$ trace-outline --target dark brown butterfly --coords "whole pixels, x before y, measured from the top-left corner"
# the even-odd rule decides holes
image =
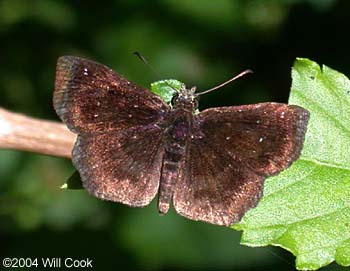
[[[72,154],[72,160],[79,172],[84,186],[88,192],[99,198],[122,203],[136,207],[148,205],[159,191],[158,208],[160,213],[167,213],[171,200],[177,213],[190,219],[203,221],[219,225],[230,225],[240,220],[247,210],[256,206],[262,194],[264,180],[269,176],[275,175],[291,165],[300,156],[310,112],[298,106],[275,103],[264,103],[239,106],[212,108],[196,113],[198,95],[194,88],[188,89],[184,87],[174,96],[171,107],[160,98],[148,90],[134,84],[105,66],[89,60],[71,56],[58,58],[54,96],[54,107],[58,115],[71,131],[79,135]]]

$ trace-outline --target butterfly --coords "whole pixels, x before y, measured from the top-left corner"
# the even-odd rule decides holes
[[[53,104],[58,115],[71,131],[78,135],[72,154],[72,162],[80,174],[84,188],[91,194],[98,198],[121,203],[134,207],[140,207],[148,205],[158,193],[158,211],[163,214],[167,213],[172,202],[178,214],[190,219],[228,226],[239,221],[248,209],[255,207],[262,195],[264,180],[268,177],[277,174],[291,165],[300,156],[309,118],[309,111],[298,106],[271,102],[247,105],[210,108],[198,113],[198,94],[195,87],[189,88],[183,87],[174,96],[170,105],[148,90],[133,83],[104,65],[85,59],[73,56],[63,56],[58,59]]]

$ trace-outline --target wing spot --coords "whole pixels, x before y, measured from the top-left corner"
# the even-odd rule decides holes
[[[95,118],[99,116],[98,114],[94,114],[94,116]]]
[[[231,138],[232,137],[228,136],[227,135],[226,140],[230,140]]]
[[[257,120],[256,123],[259,124],[260,122],[260,120]]]
[[[88,69],[86,68],[84,68],[84,71],[83,73],[86,77],[88,74]]]
[[[283,111],[280,116],[281,119],[284,119],[285,112]]]
[[[265,138],[261,137],[259,138],[259,142],[262,142],[264,139]]]
[[[128,117],[131,118],[132,118],[132,114],[128,114]]]

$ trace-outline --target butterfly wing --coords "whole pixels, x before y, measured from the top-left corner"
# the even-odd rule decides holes
[[[263,104],[206,109],[195,117],[193,135],[188,147],[187,159],[183,161],[183,168],[176,186],[173,199],[176,211],[181,215],[194,220],[200,220],[219,225],[230,225],[240,220],[246,211],[255,206],[262,195],[263,182],[266,177],[276,174],[288,167],[299,157],[303,143],[309,117],[309,112],[300,107],[274,103],[261,103]]]
[[[157,192],[159,184],[162,153],[162,129],[156,125],[165,117],[170,108],[157,96],[147,90],[135,85],[105,66],[89,60],[70,56],[60,57],[57,64],[55,88],[53,100],[56,112],[72,131],[79,135],[72,154],[72,160],[79,172],[84,186],[88,192],[99,198],[120,202],[132,206],[143,206],[149,204]]]
[[[163,118],[169,108],[167,104],[163,102],[161,98],[142,88],[134,84],[107,67],[101,64],[82,58],[71,56],[63,56],[58,59],[56,71],[55,91],[53,97],[54,107],[58,115],[67,126],[74,132],[79,134],[123,130],[133,127],[150,124],[158,121]]]
[[[91,194],[99,198],[123,203],[132,206],[144,206],[149,204],[156,194],[159,186],[160,172],[164,148],[162,146],[162,130],[155,125],[141,128],[131,129],[126,132],[110,133],[99,134],[94,136],[79,136],[73,151],[73,162],[75,166],[79,171],[84,188]]]

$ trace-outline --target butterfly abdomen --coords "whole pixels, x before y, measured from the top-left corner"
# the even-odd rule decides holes
[[[158,208],[159,212],[164,214],[168,211],[173,194],[175,185],[178,177],[179,168],[182,160],[186,153],[186,149],[188,138],[190,134],[191,120],[191,114],[187,111],[180,110],[176,110],[170,113],[169,122],[169,129],[167,129],[165,136],[166,137],[165,146],[165,152],[163,158],[159,191],[158,204]]]

